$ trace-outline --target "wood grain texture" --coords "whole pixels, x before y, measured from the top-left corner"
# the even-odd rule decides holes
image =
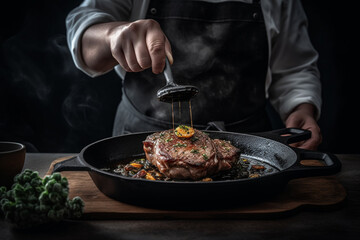
[[[329,176],[302,178],[291,180],[286,187],[283,192],[265,201],[228,209],[218,209],[195,211],[186,211],[155,209],[145,208],[124,203],[114,200],[106,196],[96,187],[88,173],[88,172],[66,171],[60,173],[68,179],[70,189],[69,198],[79,196],[84,200],[85,204],[83,219],[246,219],[269,218],[279,217],[293,214],[303,209],[320,210],[326,211],[339,207],[346,198],[346,191],[336,178],[335,176]],[[58,162],[68,159],[68,157],[53,161],[47,174],[51,173],[54,165]],[[319,161],[305,161],[309,165],[317,165]]]

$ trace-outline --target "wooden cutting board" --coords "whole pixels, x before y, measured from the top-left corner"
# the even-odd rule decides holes
[[[248,205],[229,209],[190,211],[168,210],[152,209],[131,205],[114,200],[104,195],[95,185],[87,172],[75,171],[65,171],[60,173],[68,179],[70,191],[69,198],[79,196],[84,200],[85,204],[83,219],[246,219],[271,218],[289,215],[304,209],[329,210],[339,207],[346,197],[346,192],[344,188],[334,176],[302,178],[291,180],[283,192],[263,202]],[[52,162],[47,174],[51,174],[54,164],[69,158],[69,157],[58,159]],[[310,160],[305,164],[310,165],[317,165],[320,163],[315,160]]]

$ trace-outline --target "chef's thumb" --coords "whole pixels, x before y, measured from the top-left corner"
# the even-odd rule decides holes
[[[166,37],[165,40],[165,52],[166,56],[168,59],[170,64],[172,65],[174,60],[173,59],[171,47],[170,43]]]

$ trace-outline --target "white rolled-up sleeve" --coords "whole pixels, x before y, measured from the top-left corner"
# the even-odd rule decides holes
[[[278,5],[274,4],[273,6],[266,1],[262,1],[264,14],[269,40],[269,64],[267,84],[267,92],[270,101],[279,114],[282,120],[285,121],[287,117],[295,107],[302,103],[312,103],[316,108],[316,118],[320,118],[322,100],[321,97],[321,85],[319,73],[317,66],[318,54],[311,44],[307,29],[307,19],[301,4],[299,0],[291,0],[287,1],[276,1]],[[278,10],[273,8],[279,8]],[[281,14],[275,14],[276,12]]]

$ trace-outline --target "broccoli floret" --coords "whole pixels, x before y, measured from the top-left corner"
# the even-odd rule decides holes
[[[38,172],[27,169],[14,178],[14,183],[11,189],[7,192],[5,187],[0,187],[0,205],[4,218],[20,227],[25,228],[53,221],[59,221],[68,218],[80,218],[83,212],[84,204],[83,200],[79,197],[74,197],[71,201],[68,197],[69,189],[67,179],[59,173],[55,173],[50,176],[47,176],[43,179],[39,177]]]

